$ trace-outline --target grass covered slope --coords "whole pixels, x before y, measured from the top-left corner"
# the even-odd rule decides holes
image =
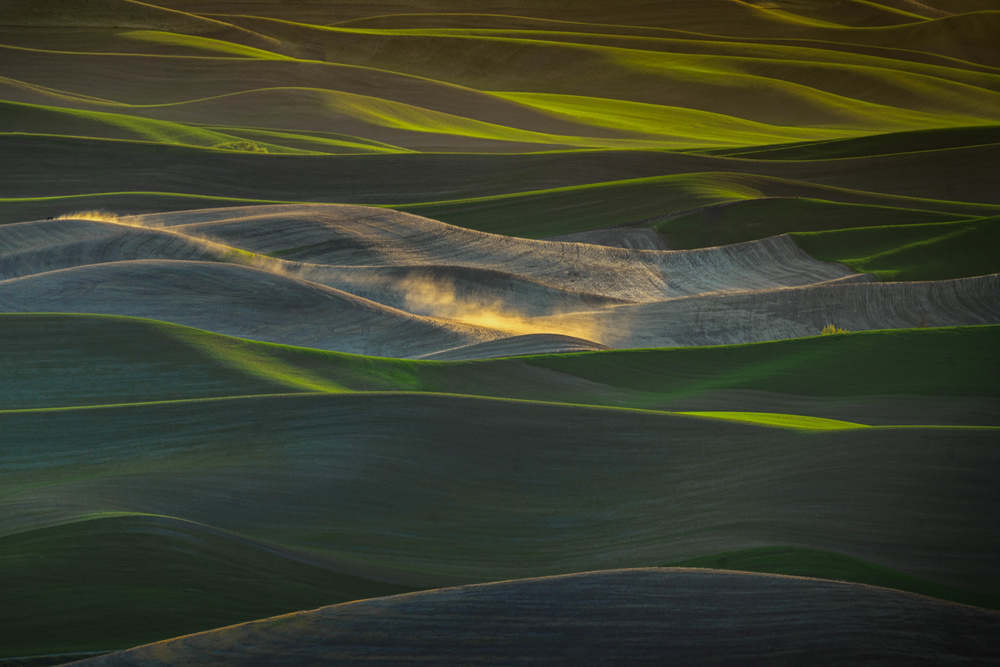
[[[333,567],[306,556],[204,526],[165,516],[114,514],[82,517],[77,521],[0,538],[5,558],[0,578],[8,600],[0,618],[8,634],[0,656],[105,651],[115,646],[129,646],[272,615],[346,601],[407,592],[410,588],[337,572]],[[51,604],[53,597],[60,600],[58,607]]]
[[[813,256],[826,261],[838,261],[860,272],[872,273],[882,280],[938,280],[975,275],[1000,273],[1000,261],[995,250],[1000,242],[1000,217],[996,216],[957,222],[910,224],[901,229],[881,227],[833,230],[826,232],[802,233],[794,235],[796,242]]]
[[[12,534],[105,510],[170,515],[336,560],[357,574],[423,586],[676,561],[709,553],[772,543],[835,550],[939,583],[992,594],[1000,590],[991,562],[997,539],[992,527],[999,500],[987,471],[996,466],[995,428],[895,427],[806,430],[650,412],[413,393],[284,395],[0,414],[11,449],[4,459],[6,532]]]
[[[382,579],[418,587],[590,569],[684,561],[695,556],[771,543],[841,552],[914,577],[939,584],[922,590],[953,599],[987,601],[996,590],[991,565],[995,495],[985,471],[993,467],[995,431],[909,428],[811,432],[658,414],[426,395],[286,396],[0,414],[0,422],[13,449],[4,456],[5,578],[14,600],[6,612],[19,643],[4,645],[8,656],[48,650],[106,649],[291,608],[391,592]],[[71,622],[77,610],[98,607],[80,632],[52,634],[35,619],[52,604],[49,586],[59,588],[59,603],[44,614],[48,620]],[[94,558],[91,574],[80,582],[79,565]],[[910,484],[919,485],[921,502],[914,506]],[[132,517],[134,512],[183,518]],[[152,596],[157,613],[145,611]],[[947,515],[959,507],[961,521]]]
[[[860,395],[914,401],[909,412],[901,402],[893,413],[900,423],[952,423],[946,416],[950,398],[1000,400],[1000,386],[992,353],[998,342],[998,326],[848,333],[777,342],[715,347],[613,351],[457,362],[439,362],[377,358],[250,341],[156,321],[107,316],[52,314],[0,314],[7,350],[6,369],[12,381],[4,385],[0,409],[11,410],[136,403],[297,392],[341,392],[398,391],[454,394],[635,408],[738,411],[748,404],[761,406],[760,412],[781,412],[780,406],[796,405],[803,415],[888,424],[876,409],[851,418],[844,401]],[[936,400],[938,409],[923,405],[924,398]],[[721,391],[730,394],[722,405]]]
[[[267,347],[262,348],[243,366],[218,360],[202,346],[191,344],[198,337],[212,339],[210,334],[191,330],[186,340],[183,327],[154,321],[87,315],[23,315],[3,314],[0,338],[7,350],[2,409],[45,408],[155,401],[180,400],[269,393],[282,393],[295,390],[294,378],[305,375],[307,364],[285,373],[279,363],[268,363]]]
[[[966,402],[997,398],[996,371],[982,361],[996,343],[996,327],[863,333],[725,348],[607,352],[450,363],[371,358],[254,342],[147,320],[86,315],[0,315],[0,329],[10,341],[0,423],[8,443],[2,463],[5,561],[0,576],[12,597],[5,622],[19,642],[4,644],[4,655],[107,650],[296,609],[395,592],[383,578],[417,587],[582,569],[684,562],[689,567],[720,566],[716,552],[792,543],[803,553],[827,550],[817,566],[815,557],[739,562],[742,568],[838,578],[890,586],[969,603],[995,605],[979,569],[979,515],[993,507],[985,471],[994,433],[960,428],[866,428],[807,417],[866,390],[868,406],[900,394],[917,394],[908,409],[896,403],[897,414],[928,423],[956,393],[972,391]],[[938,503],[962,503],[965,519],[956,526],[937,525],[948,548],[906,527]],[[704,401],[697,416],[465,398],[459,395],[666,408],[679,401]],[[747,414],[740,392],[768,393],[779,410],[811,394],[816,402],[794,415]],[[834,500],[850,490],[860,512],[870,502],[893,505],[892,528]],[[56,643],[49,628],[74,623],[81,609],[94,609],[78,632],[61,632]],[[888,538],[876,545],[853,540],[858,521]],[[891,465],[901,485],[863,481]],[[940,456],[963,482],[929,474]],[[922,485],[922,505],[909,508],[909,482]],[[938,569],[927,569],[921,553],[934,548]],[[720,387],[732,392],[725,407],[711,394]],[[819,474],[829,481],[821,490],[803,482]],[[711,491],[721,478],[728,488],[725,501]],[[81,562],[92,563],[87,581],[77,579]]]

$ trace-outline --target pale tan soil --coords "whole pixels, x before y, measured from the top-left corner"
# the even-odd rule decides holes
[[[538,324],[568,329],[577,326],[603,332],[602,342],[613,347],[668,347],[733,344],[795,338],[818,334],[830,323],[848,331],[904,328],[993,324],[1000,322],[1000,274],[949,281],[905,283],[837,282],[793,288],[750,290],[740,293],[707,294],[643,304],[621,306],[585,314],[568,314],[537,319]]]
[[[526,355],[594,351],[611,349],[606,346],[586,340],[558,334],[525,334],[462,346],[426,355],[422,358],[430,360],[465,360]]]
[[[497,337],[502,334],[456,323],[438,322],[376,304],[341,291],[247,267],[208,262],[147,260],[114,262],[61,270],[0,283],[0,307],[7,312],[85,312],[146,317],[258,340],[382,356],[419,356],[470,342]]]
[[[481,233],[392,210],[315,204],[225,209],[159,214],[107,220],[50,220],[0,226],[0,307],[9,312],[88,312],[149,317],[255,339],[384,356],[426,356],[461,347],[460,356],[580,349],[577,344],[553,337],[540,348],[536,337],[495,347],[474,344],[521,334],[553,334],[587,340],[587,349],[729,344],[816,335],[828,324],[851,330],[1000,323],[1000,299],[996,276],[932,283],[868,283],[845,267],[813,260],[785,236],[729,246],[682,251],[637,250],[589,244],[527,240]]]
[[[0,226],[0,308],[8,312],[88,312],[148,317],[249,338],[380,356],[462,358],[588,349],[709,345],[763,341],[817,335],[828,323],[849,331],[1000,323],[998,276],[932,283],[872,283],[843,266],[815,261],[784,236],[728,246],[682,251],[645,250],[580,243],[528,240],[482,233],[387,209],[316,204],[230,208],[115,218],[49,220]],[[478,344],[528,334],[545,335],[549,338],[514,338],[503,344]]]
[[[650,250],[668,250],[661,236],[651,229],[608,228],[551,237],[545,240],[554,241],[583,243],[633,249]]]

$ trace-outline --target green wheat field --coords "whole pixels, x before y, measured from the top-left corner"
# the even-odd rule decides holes
[[[996,0],[157,0],[2,0],[0,17],[0,666],[85,665],[1000,664],[1000,3]]]

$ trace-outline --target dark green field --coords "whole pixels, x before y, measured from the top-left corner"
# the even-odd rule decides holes
[[[157,664],[295,664],[392,656],[400,664],[572,661],[588,653],[596,660],[701,663],[731,639],[732,656],[901,664],[999,659],[988,628],[1000,626],[999,442],[1000,409],[1000,4],[993,0],[702,0],[539,2],[239,0],[8,0],[0,13],[0,396],[0,665],[54,664],[161,641],[130,656]],[[516,652],[482,634],[502,614],[495,605],[521,609],[502,626]],[[864,618],[893,619],[883,638],[851,620],[855,603]],[[742,592],[758,601],[738,621],[724,612]],[[611,599],[605,611],[572,602],[599,592]],[[696,632],[679,620],[678,610],[709,621]],[[750,638],[767,635],[777,643],[758,655]],[[467,618],[453,609],[465,599],[482,611]],[[622,629],[618,645],[592,624]],[[258,626],[237,624],[315,609]],[[236,625],[187,641],[166,639]]]

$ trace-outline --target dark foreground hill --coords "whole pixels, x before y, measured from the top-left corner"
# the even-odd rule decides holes
[[[121,667],[144,664],[171,665],[276,665],[367,664],[384,661],[399,665],[575,664],[624,665],[814,664],[940,665],[955,662],[994,664],[1000,651],[1000,614],[881,589],[799,578],[669,569],[665,570],[624,570],[498,583],[382,598],[303,612],[172,640],[78,663],[92,667]]]

